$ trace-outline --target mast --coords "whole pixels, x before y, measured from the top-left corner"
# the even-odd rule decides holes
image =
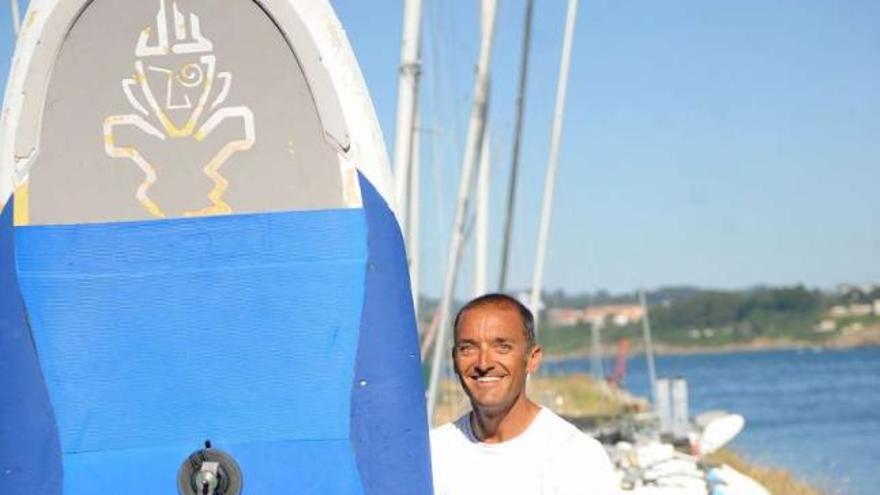
[[[413,152],[413,136],[416,125],[415,115],[418,104],[418,94],[420,67],[419,53],[420,47],[420,28],[422,0],[405,0],[403,34],[401,45],[401,61],[398,88],[398,100],[394,156],[395,194],[398,217],[405,242],[409,240],[407,233],[407,219],[409,203],[408,198],[409,175]]]
[[[506,287],[507,268],[509,260],[510,243],[512,229],[518,171],[524,109],[524,98],[526,89],[528,65],[530,48],[531,30],[533,6],[533,0],[527,0],[525,18],[518,91],[514,143],[513,142],[511,172],[509,178],[506,208],[504,234],[501,255],[501,263],[498,290],[502,293]]]
[[[482,144],[488,103],[489,72],[494,34],[496,8],[497,0],[482,0],[481,9],[481,29],[482,33],[472,109],[459,186],[458,198],[448,254],[443,296],[441,302],[439,323],[433,354],[427,401],[429,420],[433,415],[443,358],[446,352],[446,334],[449,323],[449,314],[454,291],[464,236],[465,219],[475,166],[479,158],[479,151]]]
[[[21,25],[21,20],[19,7],[18,0],[11,0],[11,14],[13,25],[14,32],[17,38],[20,31]]]
[[[561,134],[570,59],[574,28],[578,4],[578,0],[569,0],[565,32],[562,51],[562,59],[558,81],[556,105],[551,138],[551,145],[545,186],[538,245],[533,276],[530,308],[534,313],[537,330],[539,318],[539,308],[546,247],[550,223]]]
[[[409,220],[407,250],[409,259],[410,281],[416,320],[418,323],[419,309],[420,269],[420,174],[421,162],[420,158],[421,142],[421,112],[418,105],[415,110],[415,130],[412,140],[412,154],[410,180],[409,209],[408,222]]]
[[[603,354],[601,335],[601,328],[600,324],[593,322],[590,326],[591,335],[590,358],[590,367],[591,371],[597,380],[602,380],[604,377]]]
[[[649,318],[648,308],[644,291],[640,287],[639,292],[639,300],[644,312],[642,322],[648,373],[652,403],[656,409],[657,406],[656,387],[657,382],[651,329]]]
[[[477,180],[475,231],[475,239],[474,294],[475,298],[487,292],[487,251],[488,229],[488,204],[490,189],[490,155],[489,148],[491,129],[487,124],[487,128],[483,136]]]

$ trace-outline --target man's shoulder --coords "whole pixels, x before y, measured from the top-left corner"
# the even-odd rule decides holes
[[[547,429],[553,431],[554,442],[552,455],[548,458],[549,468],[553,473],[553,483],[559,493],[584,493],[585,487],[591,487],[589,492],[603,495],[617,493],[618,479],[608,455],[601,443],[551,411],[545,410],[550,415],[545,415]]]
[[[436,446],[446,446],[457,443],[468,441],[467,424],[468,413],[455,421],[447,423],[435,428],[430,431],[430,441],[432,448]]]
[[[575,426],[551,410],[543,407],[540,416],[542,433],[551,441],[558,446],[565,448],[568,453],[574,452],[600,454],[605,456],[605,452],[600,442],[580,430]]]
[[[542,430],[544,434],[549,434],[558,439],[574,437],[586,435],[568,421],[557,414],[549,408],[542,407],[536,419],[536,425]]]
[[[449,422],[438,427],[431,429],[429,433],[431,441],[439,440],[443,440],[456,437],[457,436],[462,435],[461,431],[456,427],[454,422]]]

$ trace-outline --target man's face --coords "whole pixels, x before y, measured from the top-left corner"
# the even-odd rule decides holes
[[[493,305],[489,304],[470,309],[461,315],[455,334],[453,353],[455,370],[475,410],[490,414],[505,413],[519,400],[525,400],[525,387],[528,373],[535,371],[540,363],[541,351],[539,346],[529,347],[519,312],[515,308],[505,305]]]

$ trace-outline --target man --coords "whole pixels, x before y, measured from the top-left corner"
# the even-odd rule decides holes
[[[527,374],[537,371],[543,352],[535,342],[534,322],[531,312],[516,299],[502,294],[489,294],[472,300],[461,309],[455,318],[453,356],[455,371],[471,403],[472,411],[455,421],[431,431],[431,442],[435,495],[605,495],[616,492],[616,479],[609,459],[601,445],[549,410],[530,400],[526,395]]]

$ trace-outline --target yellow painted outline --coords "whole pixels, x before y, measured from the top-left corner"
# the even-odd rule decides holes
[[[203,168],[203,173],[215,184],[208,196],[211,205],[201,209],[184,211],[184,216],[199,216],[232,213],[232,209],[222,198],[229,185],[229,181],[218,172],[220,168],[234,153],[250,149],[255,144],[254,115],[248,107],[221,108],[196,130],[213,90],[215,78],[221,79],[223,84],[220,93],[210,106],[211,111],[226,99],[232,80],[232,73],[226,72],[216,73],[216,58],[212,53],[199,57],[200,62],[206,66],[203,90],[187,121],[180,128],[164,113],[167,109],[160,106],[150,87],[146,74],[145,59],[135,59],[135,77],[122,80],[122,89],[130,104],[138,111],[146,115],[150,114],[134,96],[130,87],[137,84],[164,133],[138,115],[119,115],[107,117],[104,123],[105,153],[114,158],[127,158],[135,162],[146,175],[137,192],[137,200],[155,217],[165,218],[166,214],[148,196],[148,190],[157,180],[156,169],[133,147],[116,147],[114,135],[116,126],[133,126],[160,139],[193,137],[198,143],[204,141],[221,122],[229,118],[242,118],[245,129],[245,138],[228,142],[209,161]],[[169,47],[175,53],[201,53],[213,51],[213,44],[201,35],[199,16],[190,13],[191,35],[196,41],[191,43],[180,43],[170,46],[167,19],[166,0],[159,0],[159,10],[156,17],[158,32],[157,46],[148,45],[152,29],[149,25],[140,33],[135,52],[136,58],[169,54]],[[180,11],[176,2],[172,2],[174,36],[178,42],[186,37],[186,18]],[[169,100],[171,79],[170,80],[165,100]]]
[[[229,186],[228,180],[219,173],[219,169],[234,153],[250,149],[255,143],[254,115],[248,107],[241,106],[220,109],[210,117],[194,136],[197,141],[202,142],[224,120],[237,117],[243,120],[245,127],[245,139],[230,141],[209,161],[203,169],[204,174],[214,182],[214,187],[208,195],[213,205],[197,210],[184,211],[184,216],[190,217],[232,213],[232,208],[221,198]]]
[[[140,116],[132,114],[132,115],[111,116],[106,118],[103,126],[106,155],[115,158],[127,158],[135,162],[144,173],[145,177],[137,190],[136,197],[140,203],[149,213],[158,218],[166,218],[165,214],[155,202],[150,199],[147,193],[152,184],[156,182],[157,175],[152,165],[133,147],[119,147],[115,145],[114,136],[114,129],[119,126],[133,126],[164,141],[165,136]]]
[[[15,189],[13,200],[14,198],[14,208],[13,225],[18,226],[24,226],[29,225],[29,182],[26,180]]]

